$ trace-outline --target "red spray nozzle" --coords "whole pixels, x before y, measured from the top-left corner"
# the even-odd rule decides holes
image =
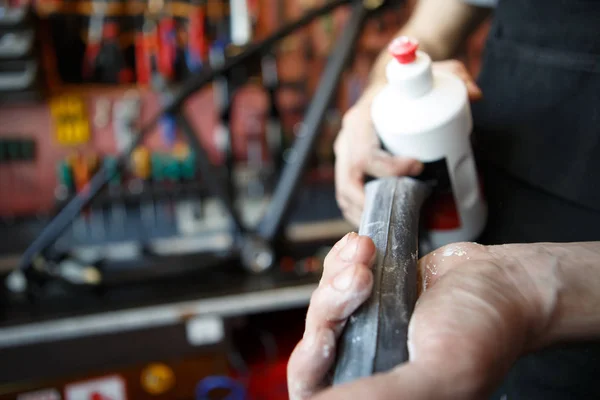
[[[418,48],[418,40],[404,36],[402,36],[393,40],[390,44],[388,48],[390,53],[399,63],[403,64],[407,64],[413,62],[416,58],[416,52]]]

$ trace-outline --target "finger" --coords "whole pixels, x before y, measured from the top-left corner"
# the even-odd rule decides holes
[[[344,218],[349,222],[356,227],[359,227],[362,216],[362,210],[359,206],[355,204],[348,198],[342,194],[338,194],[336,197],[339,206],[342,211]]]
[[[475,101],[479,100],[483,97],[483,93],[474,80],[472,76],[466,68],[463,63],[455,60],[451,60],[438,63],[441,68],[447,70],[451,72],[461,79],[465,83],[470,101]]]
[[[393,156],[386,152],[380,149],[373,149],[369,156],[365,165],[365,172],[370,175],[378,178],[392,176],[412,176],[417,175],[422,171],[423,167],[422,163],[417,160],[405,157]]]
[[[473,102],[480,100],[483,98],[483,93],[482,91],[477,84],[473,81],[468,81],[470,82],[466,82],[467,91],[469,100]]]
[[[321,389],[325,375],[332,365],[335,358],[335,343],[347,318],[358,306],[364,302],[370,293],[372,286],[372,275],[367,264],[350,264],[343,268],[342,249],[336,258],[331,260],[327,267],[331,272],[333,269],[342,270],[336,274],[323,279],[318,288],[312,296],[307,315],[306,327],[304,336],[291,355],[288,365],[288,385],[290,389],[290,398],[295,399],[303,399]],[[360,248],[353,259],[361,259]]]
[[[347,199],[352,206],[362,209],[365,198],[363,176],[359,171],[353,171],[353,167],[347,166],[343,163],[336,162],[335,169],[335,181],[336,195],[339,203],[343,198]]]
[[[306,332],[305,335],[293,351],[290,357],[287,368],[287,374],[289,397],[292,400],[301,400],[309,398],[315,393],[324,387],[324,378],[331,367],[333,360],[336,339],[333,330],[327,329],[322,331],[312,332]]]
[[[360,236],[352,231],[339,241],[326,256],[324,260],[324,264],[322,281],[329,281],[334,276],[339,274],[343,269],[355,264],[364,264],[371,266],[374,261],[376,253],[373,241],[367,236]]]
[[[349,316],[368,296],[371,290],[372,284],[372,275],[369,264],[352,264],[345,267],[339,266],[340,271],[337,275],[323,280],[319,286],[312,295],[306,319],[306,333],[311,333],[316,332],[322,329],[331,329],[337,334],[345,321]]]
[[[470,101],[475,101],[479,100],[484,96],[481,90],[464,66],[456,71],[456,75],[463,80],[467,89],[468,96]]]
[[[479,100],[483,97],[483,93],[466,69],[461,68],[454,73],[464,82],[467,89],[468,96],[470,101],[475,101]]]

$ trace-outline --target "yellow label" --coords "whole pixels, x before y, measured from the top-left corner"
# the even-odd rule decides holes
[[[67,146],[73,146],[87,143],[90,139],[90,131],[89,122],[85,110],[85,103],[81,98],[69,95],[56,97],[50,101],[50,111],[54,121],[55,133],[56,140],[60,145]]]
[[[141,378],[141,384],[145,391],[153,395],[159,395],[165,393],[173,387],[175,383],[175,376],[172,369],[166,365],[161,363],[153,363],[148,366],[142,371]]]

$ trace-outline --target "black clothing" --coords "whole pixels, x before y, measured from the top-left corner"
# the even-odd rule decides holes
[[[541,242],[600,241],[600,0],[501,0],[497,6],[485,50],[482,71],[478,79],[485,99],[472,105],[475,127],[474,146],[482,171],[485,193],[489,206],[489,222],[480,243],[488,244]],[[516,364],[494,398],[534,400],[539,399],[600,399],[600,386],[597,381],[600,364],[600,344],[587,344],[551,349],[524,357]]]

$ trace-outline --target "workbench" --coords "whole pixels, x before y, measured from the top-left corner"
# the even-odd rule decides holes
[[[23,384],[32,388],[44,383],[100,375],[108,371],[120,370],[124,380],[135,382],[143,365],[159,360],[183,360],[199,356],[204,362],[195,367],[201,374],[226,373],[224,357],[229,321],[245,315],[305,307],[320,277],[320,269],[300,271],[297,265],[286,271],[277,268],[263,275],[250,275],[237,265],[231,265],[203,270],[183,278],[164,279],[155,282],[112,288],[105,293],[81,293],[62,296],[36,304],[24,303],[2,309],[0,319],[0,397],[8,390]],[[145,398],[142,390],[128,384],[129,398]]]

